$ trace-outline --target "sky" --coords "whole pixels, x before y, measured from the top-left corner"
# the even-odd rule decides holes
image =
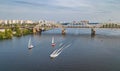
[[[91,22],[110,22],[108,21],[116,22],[120,22],[120,0],[0,0],[0,19],[6,20],[7,19],[12,19],[29,20],[36,20],[34,21],[41,20],[49,20],[56,21],[69,22],[74,21],[89,20]]]

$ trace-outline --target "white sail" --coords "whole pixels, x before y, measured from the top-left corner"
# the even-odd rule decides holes
[[[30,46],[31,38],[30,37],[28,44],[28,48]]]
[[[31,39],[30,37],[28,44],[28,48],[33,48],[33,45],[31,43]]]
[[[52,45],[54,42],[54,37],[52,37]]]

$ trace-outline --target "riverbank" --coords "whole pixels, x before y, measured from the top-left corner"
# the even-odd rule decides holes
[[[34,33],[32,31],[32,29],[30,29],[20,28],[19,25],[17,25],[13,28],[5,28],[3,31],[3,28],[1,32],[0,30],[0,40],[7,39],[12,39],[13,36],[18,37],[20,37],[26,35]]]

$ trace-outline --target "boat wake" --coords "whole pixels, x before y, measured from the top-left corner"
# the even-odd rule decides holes
[[[61,46],[58,50],[57,48],[55,51],[54,50],[50,56],[51,58],[55,58],[56,57],[66,48],[70,47],[71,45],[72,44],[64,45],[62,42],[62,46],[61,44],[58,46]]]

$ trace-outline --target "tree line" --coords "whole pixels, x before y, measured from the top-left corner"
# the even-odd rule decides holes
[[[100,27],[102,28],[120,28],[120,25],[116,24],[112,24],[114,23],[110,24],[105,24]]]
[[[10,27],[9,29],[7,28],[6,27],[4,32],[0,32],[0,39],[12,39],[13,36],[20,37],[28,34],[32,34],[32,29],[30,29],[20,28],[20,25],[14,25],[14,27]]]

